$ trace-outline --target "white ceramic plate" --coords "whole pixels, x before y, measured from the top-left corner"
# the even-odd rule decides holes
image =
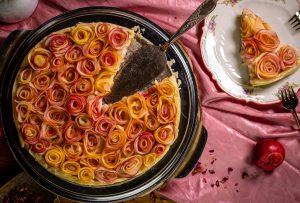
[[[292,86],[297,91],[300,87],[300,70],[293,74],[277,82],[270,85],[253,89],[249,85],[248,69],[242,65],[240,57],[240,22],[239,18],[242,12],[243,8],[249,8],[269,24],[278,35],[282,43],[289,44],[300,50],[300,31],[294,31],[288,21],[299,9],[299,3],[295,0],[221,0],[214,11],[206,18],[203,28],[203,32],[200,43],[202,57],[205,65],[212,74],[213,78],[222,89],[230,95],[236,98],[254,102],[260,104],[269,104],[279,102],[278,94],[278,90],[287,86]]]

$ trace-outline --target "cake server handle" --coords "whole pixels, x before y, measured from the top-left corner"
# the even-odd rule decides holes
[[[205,19],[206,16],[212,12],[215,8],[217,4],[217,0],[205,0],[205,1],[201,3],[201,4],[191,15],[182,25],[177,31],[161,48],[164,51],[166,51],[171,44],[176,41],[179,37],[190,29],[195,25]]]

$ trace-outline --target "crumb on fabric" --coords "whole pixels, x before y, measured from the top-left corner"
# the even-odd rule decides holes
[[[228,179],[229,181],[229,177],[222,177],[224,178],[220,181],[223,185]]]
[[[228,174],[233,171],[233,168],[229,167],[227,171],[228,171]]]
[[[208,169],[204,169],[204,168],[201,164],[201,162],[198,162],[194,168],[192,172],[192,175],[194,175],[198,173],[202,173],[202,172],[207,170]]]
[[[207,170],[206,168],[205,170],[201,172],[203,175],[206,174]]]
[[[211,164],[215,164],[214,163],[217,159],[214,157],[211,162]]]
[[[249,177],[248,173],[246,172],[242,172],[242,179],[246,179],[245,178]]]

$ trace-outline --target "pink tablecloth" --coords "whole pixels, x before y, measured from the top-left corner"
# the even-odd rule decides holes
[[[199,82],[199,88],[201,96],[203,122],[209,133],[209,138],[205,149],[200,161],[204,171],[184,178],[170,181],[161,193],[178,202],[279,202],[300,202],[300,144],[299,135],[292,114],[282,109],[280,105],[261,106],[236,100],[217,88],[208,71],[201,65],[199,46],[199,28],[195,27],[182,37],[182,41],[186,47],[194,66],[194,72]],[[0,24],[0,43],[12,31],[16,29],[32,29],[51,18],[65,11],[88,6],[113,6],[129,10],[140,14],[150,19],[169,32],[174,32],[203,0],[169,0],[165,1],[151,0],[125,0],[121,1],[117,0],[104,1],[92,0],[80,1],[40,0],[37,9],[31,17],[21,22],[13,24]],[[251,162],[252,149],[257,139],[275,136],[283,144],[286,150],[286,158],[283,164],[271,174],[266,174],[257,169]]]

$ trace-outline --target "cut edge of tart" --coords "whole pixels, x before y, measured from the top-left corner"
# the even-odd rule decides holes
[[[250,85],[253,87],[268,85],[288,76],[297,71],[300,65],[300,56],[298,51],[290,45],[282,44],[276,32],[272,30],[271,26],[250,10],[250,9],[244,8],[241,17],[241,51],[240,53],[243,63],[247,65],[249,74]]]

